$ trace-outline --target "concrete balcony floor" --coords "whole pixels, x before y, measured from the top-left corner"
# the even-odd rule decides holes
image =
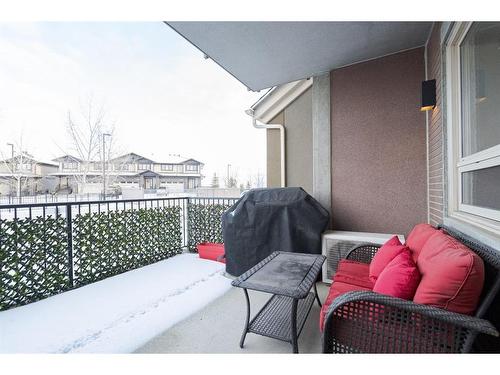
[[[246,303],[242,289],[232,288],[231,290],[199,311],[157,336],[136,351],[138,353],[271,353],[292,353],[291,344],[251,333],[246,336],[244,348],[239,349],[239,342],[244,325],[246,313]],[[298,341],[299,347],[299,353],[321,353],[321,334],[318,326],[320,308],[315,301]],[[251,306],[251,318],[263,306],[270,296],[269,294],[249,291]],[[321,301],[325,299],[328,292],[328,285],[318,282],[318,291]]]

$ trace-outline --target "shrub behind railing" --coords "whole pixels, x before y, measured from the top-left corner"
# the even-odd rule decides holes
[[[102,201],[70,203],[0,206],[0,311],[36,301],[53,295],[168,258],[181,252],[185,246],[183,233],[186,199],[159,199],[128,201]]]
[[[223,243],[221,215],[236,202],[237,198],[215,198],[210,200],[205,198],[190,198],[188,205],[188,232],[189,234],[188,247],[191,252],[197,252],[196,245],[203,242]]]
[[[6,309],[39,300],[64,291],[70,289],[67,245],[66,220],[61,215],[44,217],[26,218],[12,220],[0,219],[0,310]]]
[[[81,286],[171,257],[182,252],[181,207],[144,208],[133,210],[116,211],[107,213],[88,213],[76,216],[73,222],[74,280],[75,286]]]
[[[0,311],[40,300],[47,297],[171,257],[182,252],[186,248],[196,252],[196,245],[201,242],[222,242],[221,215],[237,200],[229,198],[154,198],[141,200],[102,201],[47,203],[15,205],[0,205]]]

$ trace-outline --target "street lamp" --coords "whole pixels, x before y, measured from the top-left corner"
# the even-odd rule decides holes
[[[102,136],[102,145],[103,155],[102,167],[103,185],[103,193],[104,201],[106,198],[106,177],[105,173],[106,163],[106,158],[105,141],[105,137],[107,136],[111,137],[111,134],[107,133],[103,133]]]

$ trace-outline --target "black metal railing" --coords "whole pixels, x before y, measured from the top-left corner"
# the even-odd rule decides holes
[[[222,242],[221,214],[235,202],[236,198],[184,198],[158,198],[127,200],[44,203],[32,204],[0,205],[0,310],[29,303],[133,269],[168,258],[185,250],[196,251],[196,244],[203,242]]]

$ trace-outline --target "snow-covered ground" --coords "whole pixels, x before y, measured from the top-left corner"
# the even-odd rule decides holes
[[[134,270],[64,293],[24,306],[0,312],[0,353],[26,353],[31,352],[54,353],[80,352],[91,353],[128,353],[139,347],[147,341],[198,310],[230,289],[231,280],[223,276],[224,265],[217,262],[200,259],[196,254],[182,254],[160,262]]]

